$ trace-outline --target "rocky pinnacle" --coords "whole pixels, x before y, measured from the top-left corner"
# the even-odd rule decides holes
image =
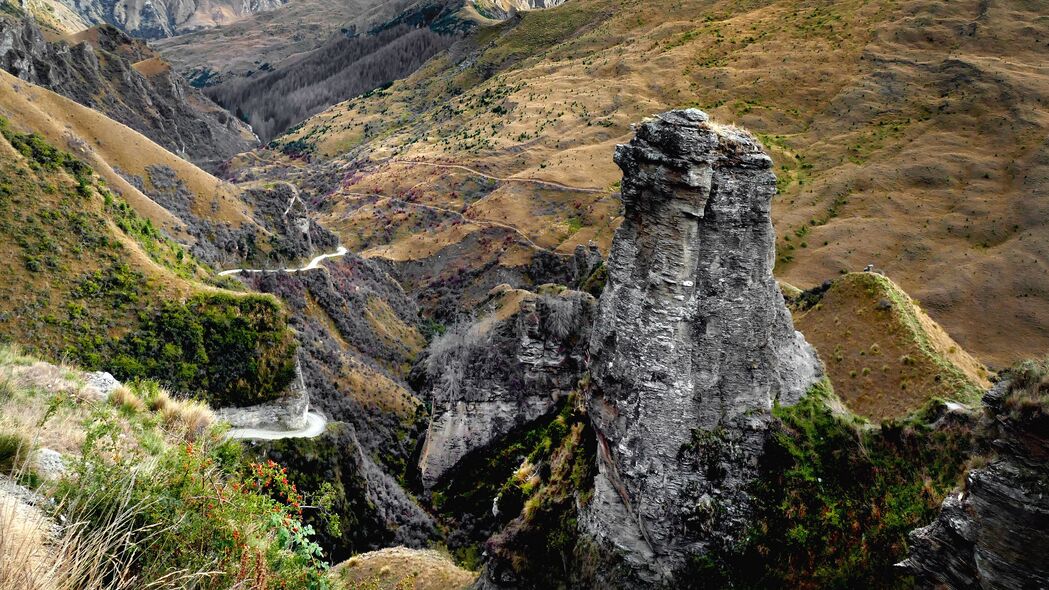
[[[771,159],[748,132],[711,123],[701,110],[671,111],[642,122],[630,144],[617,146],[615,161],[623,171],[624,222],[615,236],[608,264],[608,283],[600,299],[598,316],[590,342],[592,390],[586,403],[599,438],[595,494],[580,520],[583,532],[625,568],[608,568],[611,585],[670,583],[691,558],[738,541],[751,511],[746,486],[754,479],[769,431],[773,404],[793,405],[823,373],[815,352],[795,329],[773,275],[775,237],[770,218],[771,200],[776,191]]]

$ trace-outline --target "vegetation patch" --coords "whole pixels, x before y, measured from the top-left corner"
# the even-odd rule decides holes
[[[976,417],[940,418],[944,411],[942,402],[931,402],[925,409],[905,419],[886,421],[877,428],[850,414],[834,413],[833,392],[828,381],[815,385],[797,405],[773,409],[780,424],[769,445],[762,468],[763,476],[751,489],[756,501],[755,525],[740,546],[721,548],[716,557],[697,558],[694,566],[699,572],[700,587],[726,587],[749,588],[786,587],[810,588],[897,587],[909,584],[892,566],[906,556],[908,532],[933,520],[945,495],[957,485],[976,444]]]
[[[260,403],[280,397],[295,376],[295,355],[297,344],[287,324],[285,315],[275,298],[269,295],[197,294],[185,302],[167,302],[144,314],[139,327],[115,341],[104,343],[99,351],[88,355],[97,363],[107,368],[122,380],[154,378],[175,390],[200,396],[214,406],[242,406]]]

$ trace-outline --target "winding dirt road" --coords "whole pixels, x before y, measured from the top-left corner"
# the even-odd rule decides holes
[[[225,276],[243,273],[257,273],[286,272],[293,273],[311,270],[318,268],[321,262],[326,259],[344,256],[349,252],[345,247],[340,245],[335,252],[327,253],[319,255],[312,259],[306,266],[299,268],[273,269],[242,269],[244,268],[231,269],[219,272],[219,276]]]
[[[307,424],[304,428],[297,430],[275,430],[248,428],[231,429],[227,434],[228,438],[243,440],[277,440],[291,438],[313,438],[319,436],[325,431],[328,421],[322,414],[311,411],[307,413]]]

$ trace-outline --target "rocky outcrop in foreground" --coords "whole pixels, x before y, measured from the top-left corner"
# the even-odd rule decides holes
[[[0,21],[0,67],[19,78],[46,88],[102,113],[138,131],[170,151],[212,171],[231,156],[254,148],[259,144],[249,127],[225,111],[187,83],[141,41],[135,41],[114,27],[104,26],[81,33],[74,41],[47,41],[34,22],[3,17]]]
[[[503,285],[494,289],[487,313],[479,321],[453,329],[432,344],[426,363],[426,390],[432,405],[431,419],[419,463],[420,476],[424,486],[430,488],[455,472],[455,468],[472,453],[487,448],[514,432],[552,414],[575,387],[584,369],[586,346],[595,306],[594,297],[577,291],[537,294]]]
[[[909,558],[899,565],[917,577],[919,587],[963,589],[994,588],[1014,589],[1049,588],[1049,475],[1049,410],[1044,401],[1046,385],[1040,379],[1032,384],[1034,391],[1018,391],[1015,382],[1004,381],[995,386],[984,398],[995,457],[988,466],[970,471],[963,491],[949,495],[944,501],[939,517],[930,525],[912,532]]]
[[[710,123],[705,113],[692,109],[665,113],[642,123],[630,144],[618,146],[614,160],[623,169],[624,222],[616,234],[608,264],[608,278],[590,343],[593,389],[586,404],[598,436],[598,468],[594,497],[581,516],[581,530],[626,568],[606,567],[597,576],[613,587],[666,583],[694,556],[739,540],[751,509],[746,487],[757,475],[757,462],[769,435],[772,404],[794,404],[822,374],[815,352],[795,329],[773,276],[774,233],[770,218],[771,200],[776,191],[771,159],[747,132]]]

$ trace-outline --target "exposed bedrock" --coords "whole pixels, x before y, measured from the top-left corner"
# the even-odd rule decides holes
[[[1001,381],[984,398],[987,425],[996,457],[987,466],[972,470],[967,477],[964,490],[951,494],[944,500],[940,515],[933,523],[911,533],[909,558],[899,565],[915,576],[918,587],[961,589],[999,588],[1015,590],[1049,587],[1049,464],[1049,417],[1041,403],[1025,402],[1022,393],[1017,395],[1009,381]]]
[[[630,144],[617,146],[615,161],[623,169],[624,222],[616,234],[608,264],[608,277],[590,342],[592,388],[586,404],[598,436],[598,469],[594,498],[582,512],[581,530],[620,566],[603,568],[602,582],[615,587],[669,583],[690,558],[740,539],[751,509],[746,487],[756,476],[758,460],[768,437],[772,404],[793,405],[823,373],[816,353],[795,329],[773,276],[774,232],[770,217],[771,200],[776,191],[771,159],[752,136],[740,130],[711,123],[701,110],[671,111],[642,122]]]
[[[432,344],[425,362],[425,389],[432,404],[431,419],[419,463],[421,481],[427,489],[449,477],[460,463],[472,453],[488,448],[510,434],[554,412],[560,404],[576,387],[584,366],[586,346],[595,308],[594,298],[588,294],[570,290],[554,293],[537,294],[503,285],[493,290],[486,314],[479,321],[454,328]]]

